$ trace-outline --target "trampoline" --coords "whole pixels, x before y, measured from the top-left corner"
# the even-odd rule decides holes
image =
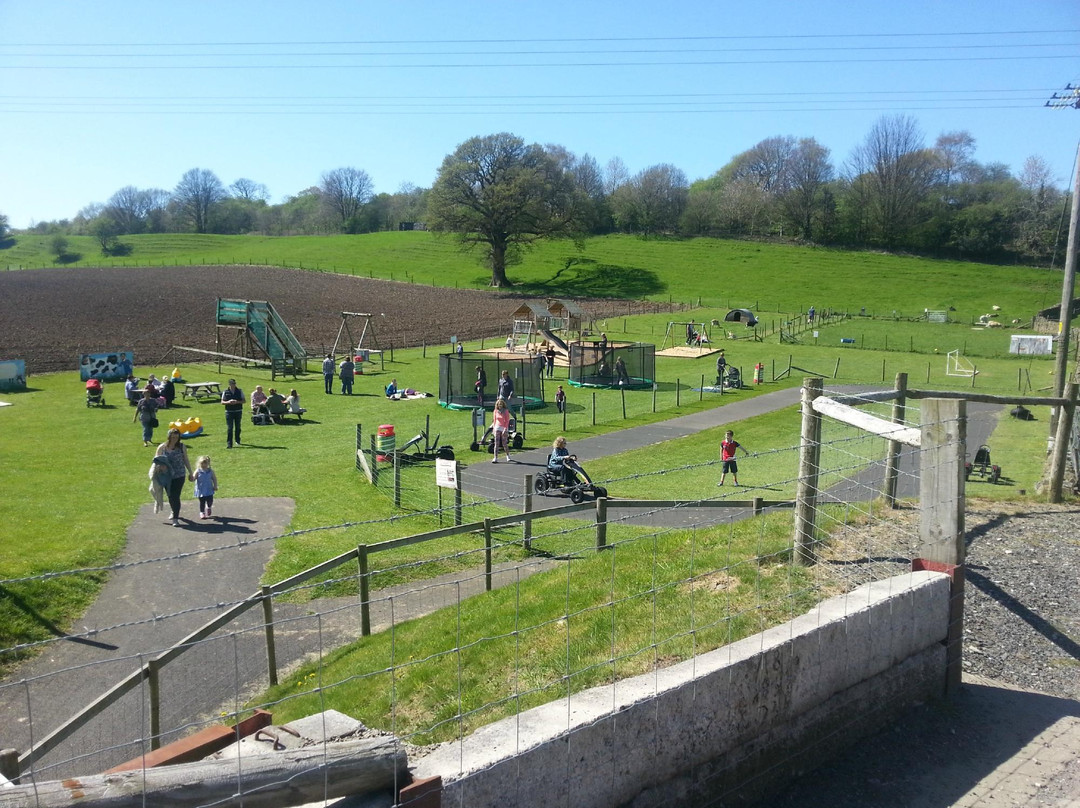
[[[512,409],[516,410],[523,406],[528,410],[543,408],[546,404],[543,393],[543,382],[537,370],[536,363],[525,356],[510,354],[490,354],[474,352],[465,352],[459,356],[455,354],[440,354],[439,359],[439,386],[438,403],[446,409],[470,410],[480,406],[475,386],[478,366],[484,369],[487,381],[484,393],[483,406],[487,409],[492,409],[497,398],[498,380],[503,370],[507,370],[514,385],[514,396],[510,403]]]
[[[655,345],[645,343],[609,344],[605,351],[601,352],[600,343],[595,341],[583,342],[569,343],[569,384],[576,387],[647,389],[653,386],[655,379]],[[621,376],[618,367],[620,358],[624,367]]]

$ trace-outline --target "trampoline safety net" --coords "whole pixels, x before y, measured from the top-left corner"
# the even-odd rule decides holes
[[[528,410],[545,406],[542,382],[536,362],[521,356],[467,352],[460,356],[453,354],[441,354],[439,358],[439,405],[451,409],[472,409],[480,405],[476,384],[479,368],[483,368],[486,375],[486,385],[483,392],[483,406],[492,409],[497,396],[498,380],[503,370],[508,371],[514,387],[514,395],[510,407],[515,410],[523,404]]]
[[[655,379],[655,345],[644,343],[620,344],[609,344],[605,351],[601,351],[599,341],[570,342],[569,371],[569,383],[575,387],[638,388],[651,388]]]

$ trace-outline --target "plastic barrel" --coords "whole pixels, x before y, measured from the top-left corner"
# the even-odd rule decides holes
[[[377,431],[376,450],[376,460],[380,462],[388,462],[391,458],[387,455],[393,452],[396,446],[395,430],[394,425],[385,424],[379,426]]]

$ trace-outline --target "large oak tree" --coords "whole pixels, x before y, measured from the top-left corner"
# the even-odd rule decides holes
[[[465,247],[482,246],[485,262],[491,269],[491,285],[497,287],[512,286],[505,269],[520,260],[521,252],[539,239],[573,234],[576,228],[577,193],[571,177],[539,144],[527,145],[522,139],[508,132],[468,139],[444,159],[428,200],[428,226],[431,230],[454,233]]]

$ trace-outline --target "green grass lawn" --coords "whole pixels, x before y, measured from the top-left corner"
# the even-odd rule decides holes
[[[885,316],[918,316],[925,309],[956,309],[952,316],[967,323],[998,304],[1002,321],[1029,320],[1035,312],[1060,301],[1060,274],[1043,270],[819,248],[703,238],[676,240],[610,236],[589,238],[581,251],[569,241],[542,242],[508,273],[523,294],[578,297],[597,296],[699,303],[719,309],[747,306],[759,312],[803,312],[810,306]],[[122,239],[133,248],[129,255],[116,258],[101,256],[98,244],[90,237],[70,236],[70,251],[82,255],[77,265],[143,265],[234,264],[282,265],[451,287],[486,288],[491,277],[473,254],[461,253],[453,239],[425,232],[390,232],[355,236],[308,236],[280,237],[177,234],[129,236]],[[0,266],[11,269],[54,265],[47,236],[17,236],[14,245],[0,252]]]

